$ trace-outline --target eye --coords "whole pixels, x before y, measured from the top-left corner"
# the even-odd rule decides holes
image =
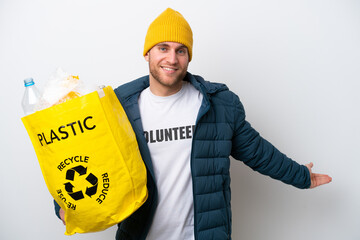
[[[186,49],[179,49],[178,52],[179,54],[184,55],[186,54]]]
[[[167,51],[166,50],[166,47],[159,47],[159,50],[163,52]]]

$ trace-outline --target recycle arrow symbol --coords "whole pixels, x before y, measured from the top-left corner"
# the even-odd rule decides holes
[[[65,186],[65,190],[68,192],[73,192],[73,190],[74,186],[69,182],[68,182],[64,184]]]
[[[88,169],[80,165],[78,166],[77,166],[73,168],[68,170],[66,174],[66,179],[68,180],[72,180],[72,181],[74,180],[75,172],[79,173],[79,176],[86,174],[87,170]]]
[[[75,200],[79,200],[83,198],[84,198],[84,196],[82,192],[82,191],[73,192],[73,190],[74,186],[69,182],[67,183],[65,183],[65,189],[71,197]]]
[[[86,188],[85,194],[89,196],[90,197],[95,194],[96,194],[97,190],[98,182],[98,178],[94,175],[92,173],[88,173],[90,174],[86,177],[86,179],[92,186]],[[66,172],[66,179],[72,181],[74,181],[75,176],[75,172],[76,172],[81,176],[86,174],[88,169],[80,165],[70,169]],[[63,185],[65,185],[65,189],[71,197],[75,200],[79,200],[85,197],[82,191],[73,192],[74,187],[71,182],[68,182]]]
[[[86,179],[86,180],[94,186],[90,187],[87,187],[86,190],[85,194],[89,196],[90,197],[96,193],[97,191],[98,180],[96,176],[91,173],[90,173]]]

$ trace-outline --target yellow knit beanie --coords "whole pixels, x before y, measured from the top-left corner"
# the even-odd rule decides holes
[[[183,16],[178,12],[168,7],[164,12],[159,15],[149,26],[145,40],[143,55],[145,56],[150,49],[157,44],[163,42],[175,42],[180,43],[184,45],[188,48],[189,56],[189,62],[192,58],[193,35],[190,26]]]

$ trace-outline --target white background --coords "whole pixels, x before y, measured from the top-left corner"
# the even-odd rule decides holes
[[[59,66],[89,84],[108,85],[114,87],[148,73],[148,67],[142,56],[143,44],[148,24],[169,6],[181,12],[189,22],[194,32],[193,58],[189,68],[190,73],[201,75],[207,80],[226,83],[241,99],[247,111],[247,118],[262,135],[290,157],[302,164],[314,161],[314,171],[328,173],[334,178],[332,184],[311,190],[299,190],[256,173],[240,162],[232,161],[233,240],[301,240],[305,239],[350,240],[360,240],[360,195],[359,191],[360,117],[360,2],[355,0],[310,0],[298,1],[290,0],[214,1],[204,0],[158,1],[64,0],[60,1],[46,0],[0,0],[0,52],[1,108],[0,225],[0,239],[53,239],[114,239],[116,226],[100,233],[79,234],[69,237],[64,235],[64,227],[54,214],[52,199],[46,188],[33,148],[21,121],[22,111],[20,104],[24,89],[23,79],[33,77],[40,89]]]

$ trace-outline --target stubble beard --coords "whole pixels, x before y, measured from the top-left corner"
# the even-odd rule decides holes
[[[153,78],[153,79],[159,83],[163,86],[167,87],[171,87],[176,85],[180,82],[182,82],[185,77],[187,72],[187,68],[182,71],[180,75],[178,75],[174,81],[169,82],[169,83],[164,80],[159,72],[160,70],[157,69],[157,66],[153,67],[152,67],[150,54],[149,57],[149,70],[150,74]],[[160,68],[159,66],[158,68]]]

